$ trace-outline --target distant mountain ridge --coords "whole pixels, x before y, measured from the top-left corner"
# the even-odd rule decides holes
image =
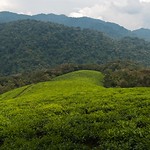
[[[149,29],[140,29],[133,31],[131,31],[117,24],[109,22],[102,21],[102,20],[85,17],[77,18],[68,17],[64,15],[46,14],[39,14],[31,16],[29,15],[20,14],[4,11],[6,12],[0,12],[0,23],[2,23],[14,21],[28,19],[32,19],[40,21],[48,22],[52,22],[62,24],[71,27],[79,27],[83,29],[87,28],[89,29],[96,30],[100,31],[104,33],[112,38],[119,39],[128,36],[141,38],[146,40],[150,41],[150,31]],[[146,30],[146,32],[144,31]]]
[[[141,29],[134,30],[132,33],[138,37],[142,38],[148,41],[150,41],[150,29],[139,28]]]

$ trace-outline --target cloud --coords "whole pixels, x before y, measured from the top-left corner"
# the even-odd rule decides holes
[[[30,12],[30,14],[47,13],[65,14],[69,14],[70,12],[74,10],[73,7],[78,7],[77,4],[79,3],[71,3],[69,2],[74,0],[71,0],[40,0],[0,0],[0,11],[11,11],[19,13],[23,13],[28,14],[26,13]],[[85,5],[80,5],[83,6]]]
[[[89,17],[101,19],[106,21],[113,22],[117,23],[129,29],[133,29],[143,27],[150,28],[150,17],[149,13],[150,7],[150,0],[105,0],[73,0],[22,0],[0,0],[0,11],[10,11],[20,13],[30,14],[47,13],[64,14],[73,17],[78,17],[87,16]]]
[[[150,0],[140,0],[140,2],[149,3],[150,3]]]
[[[149,15],[150,3],[149,4],[150,0],[140,0],[142,1],[136,0],[126,0],[122,1],[118,0],[107,0],[109,1],[105,1],[97,3],[90,7],[85,7],[75,12],[70,13],[70,16],[74,17],[78,17],[85,16],[96,18],[100,18],[106,21],[113,22],[117,23],[129,29],[133,29],[143,27],[149,27],[150,29],[150,24],[148,20],[148,18],[150,19]]]
[[[9,0],[1,0],[0,3],[0,11],[5,11],[6,10],[13,9],[14,8],[14,4],[10,4]]]

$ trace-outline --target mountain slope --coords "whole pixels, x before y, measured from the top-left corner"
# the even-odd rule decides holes
[[[0,12],[0,23],[4,23],[8,22],[21,20],[28,19],[32,19],[40,21],[57,23],[65,25],[71,27],[79,27],[83,29],[90,29],[100,31],[104,33],[112,38],[119,39],[128,36],[133,37],[137,37],[143,39],[147,41],[150,41],[150,30],[148,29],[140,29],[131,31],[115,23],[107,22],[97,19],[95,19],[87,17],[76,18],[68,17],[64,15],[46,14],[39,14],[31,16],[29,15],[20,14],[4,11],[5,12]]]
[[[120,26],[117,24],[103,21],[98,19],[88,18],[89,17],[74,18],[68,17],[64,15],[60,15],[50,14],[46,15],[44,14],[40,14],[38,15],[32,16],[32,19],[35,19],[41,21],[49,21],[61,24],[63,24],[70,27],[79,27],[83,29],[90,29],[100,31],[113,38],[117,38],[117,39],[125,36],[129,34],[130,32],[130,31],[121,26]]]
[[[119,88],[115,89],[107,89],[98,84],[103,82],[103,76],[100,72],[84,70],[71,73],[58,77],[52,81],[40,83],[20,88],[0,95],[0,150],[15,149],[65,149],[112,149],[116,150],[133,149],[148,149],[150,145],[149,129],[150,119],[149,121],[150,101],[149,88],[141,88],[123,89]]]
[[[32,19],[40,21],[51,22],[62,24],[71,27],[79,27],[85,29],[85,28],[97,30],[103,32],[111,37],[116,38],[120,38],[130,34],[130,31],[119,25],[114,23],[106,22],[101,20],[89,18],[88,17],[74,18],[68,17],[64,15],[47,14],[40,14],[31,16],[27,15],[18,14],[9,12],[0,12],[0,23],[8,22],[13,21],[21,20],[26,19]]]
[[[14,13],[5,11],[1,12],[0,13],[0,23],[5,23],[13,21],[21,20],[26,19],[30,19],[30,16],[21,14]]]
[[[150,41],[150,29],[146,29],[143,28],[135,30],[131,33],[135,34],[133,35],[136,36],[140,38],[147,40],[145,41]]]
[[[76,63],[83,64],[81,63],[102,62],[107,61],[107,54],[113,52],[113,41],[99,32],[88,30],[81,30],[77,28],[72,28],[66,27],[62,25],[50,23],[44,23],[39,21],[29,20],[22,20],[24,21],[19,21],[0,25],[0,63],[2,67],[1,73],[8,74],[20,72],[39,68],[55,66],[59,64],[66,63]]]
[[[0,63],[1,67],[0,74],[8,75],[17,73],[39,69],[51,67],[65,63],[86,64],[96,63],[100,64],[104,63],[118,59],[127,60],[131,60],[140,63],[144,65],[150,65],[150,44],[144,40],[140,40],[136,38],[125,38],[118,42],[106,37],[103,33],[91,30],[86,29],[82,30],[78,28],[70,28],[62,25],[51,23],[45,23],[40,21],[30,20],[22,20],[22,21],[0,24]]]

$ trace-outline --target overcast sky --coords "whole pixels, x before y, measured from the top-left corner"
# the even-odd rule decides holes
[[[34,15],[32,14],[44,13],[49,14],[47,13],[64,14],[68,16],[75,17],[89,16],[87,17],[89,17],[101,19],[105,21],[114,22],[123,26],[129,29],[135,29],[143,27],[146,28],[150,28],[150,0],[0,0],[0,11],[8,11],[27,14]]]

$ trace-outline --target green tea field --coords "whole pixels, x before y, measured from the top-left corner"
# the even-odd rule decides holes
[[[51,81],[34,84],[19,88],[0,95],[0,150],[150,150],[150,88],[138,87],[140,88],[107,88],[103,87],[103,76],[100,72],[94,71],[83,70],[66,74],[55,78]]]

